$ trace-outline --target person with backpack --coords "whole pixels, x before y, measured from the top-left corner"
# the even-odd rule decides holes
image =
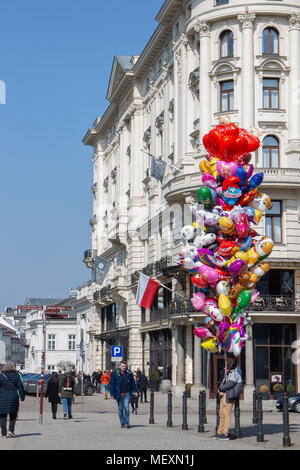
[[[225,372],[225,376],[219,388],[218,392],[221,397],[220,404],[219,425],[217,431],[216,438],[220,440],[230,440],[229,431],[231,419],[231,413],[233,404],[239,397],[242,392],[243,388],[242,372],[237,364],[237,360],[235,356],[231,354],[227,354],[227,367]]]
[[[52,415],[53,419],[56,419],[57,411],[57,406],[60,402],[59,391],[59,378],[57,373],[53,371],[52,375],[47,384],[46,393],[46,399],[47,397],[50,404],[51,402],[51,407]]]
[[[72,372],[71,368],[68,368],[65,373],[61,377],[59,383],[59,397],[62,398],[63,406],[64,419],[72,419],[72,402],[74,398],[75,400],[76,394],[76,383],[74,375]]]
[[[139,370],[137,372],[137,386],[140,396],[140,401],[143,402],[143,395],[144,397],[144,402],[147,403],[147,395],[148,381],[147,377]]]
[[[118,371],[113,372],[111,379],[111,385],[110,389],[111,397],[117,401],[118,407],[118,413],[120,421],[121,428],[130,428],[129,421],[129,406],[130,398],[132,394],[136,397],[138,397],[138,392],[134,378],[132,372],[127,368],[127,364],[124,360],[120,362],[120,367]]]
[[[15,366],[12,362],[8,361],[4,366],[0,374],[0,423],[2,435],[2,438],[6,439],[8,437],[16,438],[15,427],[19,406],[19,399],[24,402],[25,398],[25,391],[19,375],[16,371]],[[9,430],[7,433],[7,418],[8,414],[10,419],[9,426]]]
[[[108,393],[108,388],[111,380],[110,375],[108,370],[106,370],[102,376],[101,379],[101,383],[103,388],[104,398],[106,401]]]

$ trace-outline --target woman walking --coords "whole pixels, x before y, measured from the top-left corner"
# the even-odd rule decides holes
[[[51,403],[51,408],[53,419],[56,419],[57,411],[57,406],[59,402],[60,404],[60,398],[58,394],[59,392],[59,378],[57,373],[53,372],[51,377],[47,384],[46,395],[48,398],[49,403]]]
[[[12,362],[7,362],[0,373],[0,423],[2,435],[2,438],[12,437],[16,439],[15,428],[16,420],[19,408],[19,396],[22,402],[25,400],[25,395],[24,388],[19,375],[16,371],[15,366]],[[10,419],[9,426],[9,430],[7,433],[7,418],[8,414]]]

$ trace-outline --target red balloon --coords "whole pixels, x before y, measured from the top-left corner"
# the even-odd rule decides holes
[[[191,276],[191,280],[192,284],[199,288],[206,288],[209,284],[203,276],[199,274],[198,274]]]
[[[258,192],[257,190],[252,190],[240,197],[237,203],[237,205],[246,206],[248,206],[250,202],[254,199]]]

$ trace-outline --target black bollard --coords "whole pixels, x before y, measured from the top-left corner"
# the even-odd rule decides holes
[[[252,422],[253,424],[257,424],[257,394],[255,389],[253,392],[253,415]]]
[[[241,438],[242,436],[240,425],[240,408],[239,399],[236,399],[235,402],[234,414],[235,420],[235,434],[236,438]]]
[[[206,408],[206,390],[204,390],[202,391],[203,395],[203,399],[204,413],[204,423],[207,424]]]
[[[198,432],[204,432],[204,424],[205,418],[204,411],[205,411],[204,407],[204,403],[205,397],[204,392],[200,391],[199,393],[198,412],[199,419],[198,426]]]
[[[168,412],[167,427],[172,427],[172,392],[170,391],[168,391],[168,406],[167,410]]]
[[[263,425],[263,419],[262,400],[262,395],[260,391],[257,395],[257,442],[264,442]]]
[[[218,429],[220,421],[220,397],[219,393],[217,393],[216,398],[216,435],[218,430]]]
[[[286,392],[284,392],[283,397],[282,408],[283,406],[283,447],[289,447],[291,446],[291,442],[289,434],[289,425],[288,396]]]
[[[182,416],[183,420],[182,425],[182,430],[188,430],[187,419],[187,396],[186,391],[183,392],[182,405]]]
[[[154,424],[154,393],[155,392],[151,391],[150,398],[150,413],[149,424]]]

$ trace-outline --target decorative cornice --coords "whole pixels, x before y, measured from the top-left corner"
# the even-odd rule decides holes
[[[256,17],[256,15],[254,12],[250,12],[247,6],[244,13],[241,13],[237,15],[238,21],[240,21],[242,25],[242,29],[251,28],[253,28],[253,23]]]
[[[297,14],[295,13],[291,15],[289,19],[289,30],[300,30],[300,14]]]

